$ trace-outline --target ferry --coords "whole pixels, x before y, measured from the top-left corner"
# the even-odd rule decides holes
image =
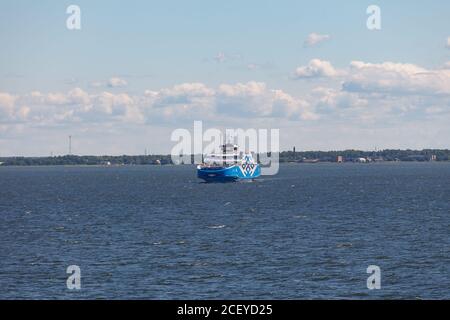
[[[222,153],[218,154],[211,154],[204,157],[203,163],[197,166],[197,177],[207,182],[232,182],[240,180],[251,180],[261,176],[261,169],[259,164],[254,159],[251,153],[243,153],[238,151],[238,146],[229,143],[221,146]]]

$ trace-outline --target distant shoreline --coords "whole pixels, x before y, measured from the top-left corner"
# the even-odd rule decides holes
[[[284,151],[279,154],[279,163],[316,163],[357,162],[362,163],[385,162],[427,162],[431,161],[442,162],[450,161],[450,149],[402,150],[391,150],[369,151],[352,150],[334,151]],[[173,163],[170,155],[150,155],[92,156],[64,155],[62,156],[36,157],[0,157],[0,166],[115,166],[138,165],[172,165]],[[190,163],[194,163],[192,154]]]
[[[48,165],[0,165],[0,171],[2,167],[3,168],[43,168],[48,167],[71,168],[114,168],[147,167],[169,167],[188,166],[192,166],[194,169],[198,164],[183,164],[179,165],[173,164],[158,165],[146,164],[139,164],[117,165],[88,165],[82,164],[60,165],[54,165],[50,164]],[[314,163],[300,162],[282,162],[279,164],[283,166],[288,165],[309,166],[332,165],[341,165],[370,166],[385,164],[428,164],[432,163],[439,164],[450,164],[450,161],[386,161],[382,162],[376,162],[361,164],[362,163],[348,162],[341,163],[333,162],[318,162]]]

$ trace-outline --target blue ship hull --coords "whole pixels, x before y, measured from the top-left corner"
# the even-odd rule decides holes
[[[261,170],[258,164],[254,164],[253,167],[249,167],[236,165],[228,167],[197,167],[197,174],[198,178],[202,179],[207,182],[233,182],[242,179],[253,179],[259,177],[261,173]]]

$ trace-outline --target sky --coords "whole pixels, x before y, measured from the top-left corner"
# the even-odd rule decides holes
[[[407,148],[450,148],[450,2],[445,0],[415,1],[366,1],[362,0],[330,1],[234,1],[162,1],[2,0],[0,7],[0,156],[33,156],[62,155],[68,153],[68,136],[72,135],[72,152],[83,155],[169,153],[174,145],[170,138],[173,131],[179,128],[193,129],[194,120],[202,120],[204,128],[280,129],[280,149],[321,150]],[[81,30],[67,29],[67,8],[76,4],[81,10]],[[367,26],[369,5],[380,7],[381,30],[370,30]]]

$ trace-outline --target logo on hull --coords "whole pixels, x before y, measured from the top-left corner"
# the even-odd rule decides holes
[[[249,177],[253,176],[257,168],[257,164],[254,163],[253,158],[249,155],[245,155],[247,156],[244,156],[240,169],[243,175],[247,177]]]

